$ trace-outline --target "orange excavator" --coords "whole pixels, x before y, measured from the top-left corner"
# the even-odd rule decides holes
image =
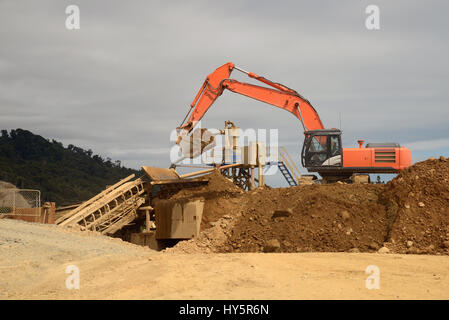
[[[305,139],[303,145],[301,155],[301,163],[308,171],[318,173],[324,178],[346,179],[354,174],[385,173],[396,173],[411,165],[411,154],[410,150],[395,143],[369,143],[363,146],[364,140],[358,140],[359,148],[342,148],[341,130],[333,128],[329,130],[325,128],[317,112],[310,102],[296,91],[282,84],[273,82],[261,76],[237,67],[230,62],[218,68],[207,77],[190,106],[191,107],[178,131],[184,134],[190,133],[198,122],[225,89],[266,103],[280,108],[290,112],[300,121],[304,130]],[[229,78],[231,73],[234,69],[244,73],[250,77],[271,87],[260,86],[235,80]]]

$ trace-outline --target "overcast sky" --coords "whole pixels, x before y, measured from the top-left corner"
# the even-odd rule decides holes
[[[332,1],[103,1],[97,0],[75,1],[46,1],[0,0],[0,129],[23,128],[48,138],[90,149],[103,156],[121,160],[124,165],[138,169],[141,165],[169,166],[170,132],[180,124],[204,78],[216,68],[230,60],[240,67],[294,88],[312,102],[326,127],[339,127],[341,113],[344,147],[354,147],[360,137],[367,142],[397,142],[411,148],[414,162],[430,156],[449,155],[449,22],[447,18],[449,1]],[[289,113],[226,91],[203,118],[202,127],[222,128],[225,120],[231,120],[243,128],[278,128],[280,145],[285,145],[298,162],[303,139],[301,123]],[[380,7],[380,30],[370,31],[365,26],[365,9],[370,3]],[[80,30],[69,30],[65,28],[66,6],[76,4],[80,9]],[[252,82],[242,74],[234,72],[235,79]]]

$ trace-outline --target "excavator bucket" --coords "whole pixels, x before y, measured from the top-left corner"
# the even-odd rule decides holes
[[[187,135],[181,136],[179,144],[184,158],[194,158],[200,155],[204,152],[212,148],[216,145],[215,138],[214,134],[205,128],[198,128],[193,131],[191,135]]]

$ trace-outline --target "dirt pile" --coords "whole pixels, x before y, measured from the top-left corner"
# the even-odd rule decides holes
[[[382,245],[386,235],[385,224],[385,211],[383,206],[378,203],[378,197],[382,189],[381,185],[368,185],[361,188],[357,185],[346,185],[335,184],[331,185],[322,185],[300,186],[292,188],[268,189],[255,190],[247,194],[247,200],[242,215],[236,223],[227,242],[220,250],[227,252],[297,252],[320,251],[346,251],[350,250],[371,251],[379,249]]]
[[[171,199],[187,197],[200,195],[207,198],[212,198],[221,196],[223,197],[227,197],[243,193],[243,190],[238,187],[229,179],[225,177],[217,170],[197,180],[205,180],[209,182],[205,185],[200,187],[185,189],[183,189],[178,192],[170,197]]]
[[[197,238],[186,241],[181,241],[173,248],[169,248],[164,251],[169,252],[181,252],[185,253],[208,252],[218,252],[221,247],[227,240],[236,220],[240,216],[243,211],[242,203],[245,203],[245,192],[234,184],[231,180],[225,177],[217,170],[211,174],[205,176],[200,179],[207,180],[209,184],[198,187],[182,189],[177,192],[169,194],[162,192],[158,198],[165,199],[178,200],[182,201],[187,199],[191,200],[199,198],[204,199],[205,203],[203,211],[201,226],[201,233]]]
[[[206,201],[203,213],[202,230],[199,238],[181,242],[175,248],[168,251],[195,252],[262,252],[266,251],[283,252],[336,251],[374,251],[382,247],[386,236],[384,207],[377,202],[383,185],[370,185],[364,186],[342,184],[302,186],[276,189],[262,188],[246,193],[218,173],[208,176],[209,184],[198,188],[184,189],[171,196],[170,199],[179,199],[203,197]]]
[[[17,187],[10,183],[2,181],[0,181],[0,207],[10,207],[14,206],[20,208],[30,208],[31,206],[25,198],[18,192],[13,191],[18,190]]]
[[[169,194],[162,193],[158,198],[167,199],[177,199],[182,200],[187,199],[191,200],[201,198],[205,200],[205,204],[202,217],[201,230],[207,229],[215,225],[214,222],[215,222],[224,216],[233,215],[238,207],[242,200],[240,198],[246,193],[238,187],[229,179],[225,177],[217,170],[212,173],[201,178],[208,181],[207,185],[204,185],[199,187],[182,189],[175,193]]]
[[[185,252],[209,251],[216,252],[300,252],[319,251],[336,252],[340,251],[367,252],[418,253],[449,254],[449,160],[442,157],[418,163],[403,171],[394,179],[385,185],[381,184],[352,184],[304,185],[288,188],[261,188],[245,193],[217,172],[207,177],[209,184],[198,188],[182,190],[171,197],[173,199],[203,197],[206,201],[203,215],[202,232],[198,238],[180,243],[176,247]]]
[[[404,170],[394,179],[387,184],[381,198],[387,209],[387,236],[396,252],[421,253],[447,253],[449,246],[449,159],[442,157],[438,159],[430,159],[416,164]]]

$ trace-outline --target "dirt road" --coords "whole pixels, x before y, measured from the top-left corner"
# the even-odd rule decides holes
[[[278,253],[186,254],[156,252],[106,237],[63,230],[55,226],[39,225],[2,219],[0,223],[0,299],[227,299],[449,299],[449,257],[425,255],[388,255],[363,253]],[[380,289],[368,289],[364,286],[368,274],[364,273],[368,265],[377,265],[380,271]],[[65,272],[68,265],[76,265],[80,271],[80,289],[67,290],[65,283],[68,276]]]

